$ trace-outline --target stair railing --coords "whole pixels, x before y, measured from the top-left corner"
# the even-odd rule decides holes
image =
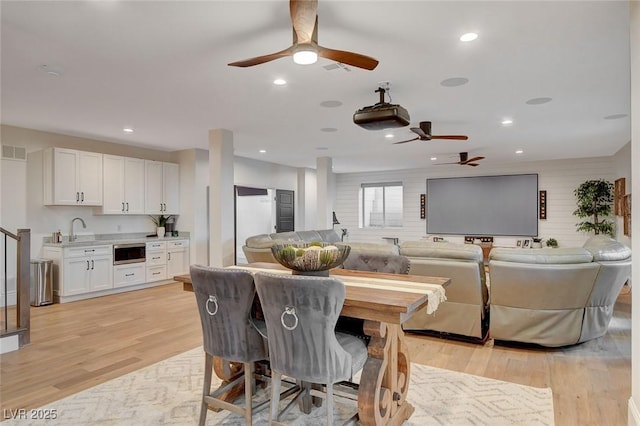
[[[1,334],[6,335],[18,334],[19,338],[19,346],[21,347],[30,343],[30,229],[18,229],[17,234],[13,234],[0,226],[0,232],[3,234],[4,240],[4,328]],[[8,277],[7,268],[7,237],[16,241],[17,252],[16,283],[16,330],[9,329],[8,324],[8,290],[7,281]]]

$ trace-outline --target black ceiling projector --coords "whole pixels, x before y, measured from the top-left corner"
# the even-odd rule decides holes
[[[400,105],[387,103],[384,99],[386,89],[380,86],[375,92],[380,94],[380,101],[374,105],[364,107],[356,111],[353,116],[354,123],[368,130],[380,130],[390,128],[394,128],[407,126],[410,122],[410,117],[408,111]]]

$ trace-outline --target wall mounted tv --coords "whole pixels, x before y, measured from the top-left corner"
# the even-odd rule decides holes
[[[427,233],[481,236],[538,236],[538,174],[519,174],[517,175],[479,176],[455,178],[439,178],[427,179]]]

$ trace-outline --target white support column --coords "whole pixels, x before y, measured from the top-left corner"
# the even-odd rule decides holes
[[[209,250],[209,266],[221,267],[233,265],[234,261],[234,195],[233,191],[234,181],[233,132],[223,129],[214,129],[209,131],[209,227],[210,231]]]
[[[317,160],[317,223],[318,229],[328,229],[333,227],[332,215],[335,195],[335,178],[332,169],[332,158],[328,157],[319,157]]]
[[[297,189],[298,206],[296,222],[296,229],[301,230],[310,230],[321,229],[316,225],[317,211],[317,191],[316,172],[308,168],[299,168],[297,171],[298,182]]]

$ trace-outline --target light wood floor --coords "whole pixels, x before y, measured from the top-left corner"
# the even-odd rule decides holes
[[[201,345],[201,331],[193,293],[183,292],[179,283],[149,289],[77,302],[32,308],[32,345],[0,357],[0,408],[4,410],[23,408],[35,408]],[[606,336],[587,343],[563,349],[537,349],[496,345],[491,339],[484,345],[421,336],[408,338],[412,361],[433,366],[536,387],[549,387],[553,389],[556,425],[627,425],[627,401],[631,393],[630,295],[626,288],[618,299],[615,316]]]

